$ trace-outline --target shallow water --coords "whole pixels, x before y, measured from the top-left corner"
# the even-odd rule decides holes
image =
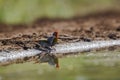
[[[15,64],[4,67],[0,67],[0,80],[34,80],[68,80],[97,80],[95,79],[104,80],[120,80],[120,75],[119,77],[120,71],[120,51],[114,51],[112,52],[108,51],[103,51],[99,52],[93,52],[83,53],[79,55],[69,56],[65,57],[60,59],[60,69],[56,69],[52,66],[49,65],[45,63],[41,64],[33,64],[32,62],[28,63],[20,64]]]

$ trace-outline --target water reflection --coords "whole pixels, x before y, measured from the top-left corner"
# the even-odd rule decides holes
[[[120,72],[120,53],[119,51],[110,52],[106,51],[102,51],[104,52],[90,52],[78,55],[79,56],[73,56],[65,57],[60,59],[61,68],[56,70],[55,68],[44,63],[42,64],[34,64],[30,63],[18,64],[10,65],[6,67],[2,67],[0,68],[0,72],[1,80],[16,80],[14,79],[21,80],[55,80],[89,80],[94,80],[98,79],[103,80],[119,80],[120,78],[119,76]]]

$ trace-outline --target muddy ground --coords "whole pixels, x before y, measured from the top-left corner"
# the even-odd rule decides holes
[[[79,17],[70,19],[53,19],[55,20],[47,19],[39,19],[32,23],[27,25],[24,24],[20,25],[12,25],[0,24],[0,50],[19,49],[23,48],[24,45],[28,46],[26,47],[31,47],[39,40],[45,38],[47,38],[52,32],[57,31],[59,32],[59,43],[66,42],[82,41],[86,41],[89,42],[93,40],[113,40],[120,39],[120,14],[118,13],[106,13],[102,14],[96,14],[83,17]]]

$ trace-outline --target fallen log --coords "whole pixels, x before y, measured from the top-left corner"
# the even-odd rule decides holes
[[[120,40],[111,40],[107,41],[98,41],[86,42],[82,42],[68,43],[58,44],[54,46],[55,50],[54,50],[49,54],[62,54],[66,53],[64,54],[71,53],[82,52],[87,50],[96,49],[107,47],[118,45],[119,47],[120,43]],[[21,58],[34,56],[41,53],[42,51],[35,49],[29,49],[27,50],[10,51],[1,51],[0,54],[0,64],[3,64],[7,62],[10,62],[17,59],[21,59]]]

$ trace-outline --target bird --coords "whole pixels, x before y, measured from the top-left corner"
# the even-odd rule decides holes
[[[51,37],[48,37],[47,42],[48,42],[50,46],[55,46],[53,45],[57,44],[58,40],[58,32],[54,32]]]
[[[51,35],[53,36],[48,37],[47,40],[39,40],[37,44],[36,43],[34,48],[39,50],[48,52],[48,53],[52,52],[50,51],[54,49],[51,48],[56,44],[58,43],[58,32],[55,32]]]
[[[53,33],[53,34],[45,40],[41,40],[38,42],[39,43],[35,45],[35,48],[44,52],[43,53],[42,55],[41,53],[40,62],[48,62],[48,64],[53,65],[55,65],[56,68],[59,68],[59,61],[57,56],[53,54],[50,54],[53,49],[54,51],[53,46],[58,43],[58,32],[56,31],[54,32]]]

